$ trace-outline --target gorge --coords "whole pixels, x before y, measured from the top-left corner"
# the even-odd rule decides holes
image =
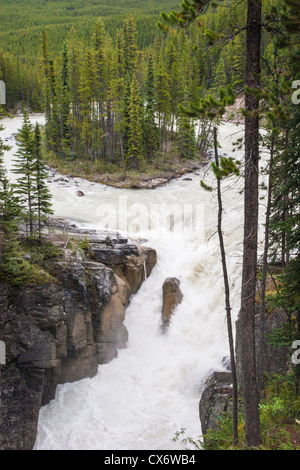
[[[118,357],[110,356],[111,361],[101,360],[96,374],[75,382],[68,377],[56,387],[55,400],[53,391],[40,410],[34,449],[106,449],[181,449],[182,443],[173,441],[175,433],[184,428],[187,436],[197,439],[201,432],[198,413],[199,399],[206,379],[212,370],[224,371],[223,357],[228,356],[228,344],[224,309],[223,286],[218,241],[215,235],[216,217],[216,202],[213,195],[204,191],[199,184],[205,173],[207,182],[212,178],[207,166],[194,174],[179,178],[153,190],[138,190],[118,189],[76,178],[49,177],[49,186],[52,192],[55,215],[87,233],[94,231],[99,238],[105,229],[116,231],[131,244],[143,245],[148,253],[157,253],[157,262],[150,262],[151,268],[138,291],[132,290],[133,295],[127,308],[124,324],[128,332],[127,348],[118,350]],[[242,183],[229,181],[224,194],[226,213],[224,219],[224,231],[232,293],[233,319],[237,317],[239,306],[243,205],[243,197],[240,191]],[[172,318],[166,335],[161,332],[162,285],[167,277],[179,278],[183,297]],[[220,152],[230,154],[233,141],[242,136],[243,126],[225,122],[220,129]],[[0,134],[14,148],[4,158],[9,169],[16,149],[13,136],[21,126],[22,117],[2,120],[5,130]],[[32,122],[44,123],[43,116],[31,116]],[[19,309],[26,308],[26,303],[22,302]],[[100,249],[98,261],[103,262]],[[78,197],[77,191],[82,191],[82,197]],[[94,249],[97,258],[97,245]]]

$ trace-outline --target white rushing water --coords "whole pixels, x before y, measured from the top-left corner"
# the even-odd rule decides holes
[[[123,190],[92,183],[76,178],[50,183],[56,216],[67,218],[85,226],[102,229],[106,224],[101,214],[108,210],[110,215],[109,225],[115,222],[111,216],[119,211],[118,226],[109,228],[119,228],[130,236],[148,239],[145,243],[157,250],[158,262],[152,273],[132,300],[127,310],[125,323],[129,332],[128,348],[120,351],[118,357],[108,364],[100,366],[96,377],[58,386],[55,400],[41,409],[35,449],[44,449],[165,450],[183,448],[183,443],[172,441],[175,433],[185,427],[185,437],[197,439],[201,432],[198,409],[203,381],[211,369],[222,369],[222,358],[229,355],[224,302],[223,283],[218,241],[215,231],[217,216],[216,198],[202,189],[199,183],[207,168],[197,174],[187,175],[155,190]],[[233,318],[238,314],[241,277],[242,226],[243,218],[243,195],[239,194],[242,180],[234,187],[227,186],[224,196],[224,232],[232,292]],[[163,281],[170,276],[179,278],[184,297],[173,318],[167,335],[162,335],[160,331]],[[242,136],[242,128],[228,123],[221,126],[220,135],[221,151],[230,154],[232,141]],[[21,125],[21,118],[2,121],[6,129],[0,135],[8,139]],[[164,224],[164,215],[172,209],[171,204],[177,204],[174,217],[175,229],[172,233]],[[15,150],[14,146],[5,158],[9,167]],[[43,116],[32,116],[32,122],[43,122]],[[80,188],[85,196],[79,198],[76,193]],[[184,230],[179,231],[184,212]],[[159,214],[162,218],[155,226],[154,222]],[[13,139],[7,142],[15,146]],[[183,181],[187,176],[192,180]]]

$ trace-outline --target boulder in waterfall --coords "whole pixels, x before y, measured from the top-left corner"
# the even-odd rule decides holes
[[[172,279],[171,277],[166,279],[163,285],[163,295],[162,318],[162,327],[164,331],[167,328],[169,324],[174,311],[181,302],[183,297],[180,287],[180,282],[177,278],[173,277]]]
[[[80,191],[80,190],[76,192],[77,196],[79,197],[83,197],[84,195],[83,191]]]

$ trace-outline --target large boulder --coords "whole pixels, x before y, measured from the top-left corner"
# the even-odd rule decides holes
[[[183,295],[180,288],[180,282],[176,277],[171,277],[166,279],[163,285],[163,295],[162,318],[162,324],[163,330],[168,327],[172,316],[176,308],[181,302],[183,298]]]
[[[230,371],[214,371],[205,382],[199,405],[199,411],[202,433],[204,439],[208,429],[216,429],[221,416],[232,410],[232,375]]]

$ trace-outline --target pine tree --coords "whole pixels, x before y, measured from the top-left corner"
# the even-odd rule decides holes
[[[167,144],[167,124],[170,112],[170,99],[169,80],[169,76],[166,70],[162,54],[160,56],[155,76],[156,97],[157,103],[158,122],[160,133],[160,150],[162,151],[166,148]]]
[[[18,202],[18,198],[15,194],[8,178],[6,169],[0,156],[0,225],[2,226],[2,231],[7,235],[15,231],[17,226],[17,219],[20,213],[20,208]],[[1,155],[3,149],[8,149],[8,147],[3,145],[3,142],[0,138],[0,155]]]
[[[136,23],[134,18],[132,15],[128,15],[124,22],[123,26],[124,40],[124,51],[125,73],[125,77],[128,73],[131,78],[134,73],[136,69],[138,57],[138,51],[136,39]]]
[[[82,48],[76,36],[75,30],[72,28],[69,34],[67,43],[68,51],[68,70],[70,105],[70,109],[68,122],[70,137],[70,155],[72,159],[78,158],[80,155],[80,133],[81,129],[80,112],[80,105],[79,90],[81,67]]]
[[[185,112],[180,112],[178,118],[177,140],[177,144],[181,160],[182,159],[193,159],[196,154],[196,143],[195,128],[194,124],[193,119],[188,116]],[[188,106],[187,94],[183,105]]]
[[[93,37],[94,49],[94,59],[95,63],[94,68],[94,79],[91,85],[94,89],[95,101],[95,127],[94,131],[96,135],[96,142],[97,142],[95,150],[96,157],[102,155],[105,159],[108,156],[107,139],[106,137],[101,139],[101,136],[107,136],[107,130],[106,109],[107,91],[109,78],[108,65],[108,40],[103,21],[100,17],[96,23]]]
[[[6,281],[6,267],[15,251],[18,242],[15,240],[15,234],[18,228],[18,224],[20,213],[20,207],[18,197],[16,196],[12,186],[9,181],[7,176],[7,172],[3,162],[4,151],[11,149],[3,143],[2,139],[0,139],[0,277],[4,276]],[[1,125],[0,130],[2,130]]]
[[[36,188],[33,174],[34,166],[34,142],[31,123],[27,112],[24,109],[23,114],[23,126],[19,132],[18,143],[19,148],[16,154],[17,159],[12,170],[17,176],[16,182],[13,186],[17,192],[22,210],[22,216],[24,219],[25,223],[29,225],[29,232],[32,237],[34,232],[33,228],[33,224],[36,219],[35,205],[36,201]]]
[[[7,172],[3,160],[4,152],[10,150],[9,146],[5,145],[2,139],[0,139],[0,264],[5,256],[7,245],[17,229],[18,217],[20,213],[20,208],[18,203],[18,199],[15,195],[12,187],[7,176]],[[0,126],[0,131],[4,129]]]
[[[43,31],[41,37],[42,69],[43,88],[44,104],[46,123],[50,123],[51,119],[51,104],[52,98],[51,94],[50,71],[50,60],[49,45],[48,36],[46,32],[47,31]],[[46,141],[48,145],[50,138],[48,132],[48,128],[46,125]]]
[[[217,91],[220,87],[225,88],[227,83],[225,82],[227,81],[225,69],[225,65],[224,61],[222,57],[220,57],[218,64],[216,68],[215,75],[215,87]]]
[[[127,154],[127,152],[129,144],[129,132],[130,114],[130,110],[131,88],[131,81],[130,76],[128,73],[125,80],[124,93],[123,99],[122,114],[122,120],[123,146],[125,157]]]
[[[147,76],[145,95],[145,105],[144,128],[144,143],[145,155],[147,159],[151,159],[159,147],[159,136],[155,118],[156,103],[155,96],[154,73],[153,59],[151,54],[148,61]]]
[[[231,76],[231,82],[234,89],[238,91],[242,88],[244,81],[243,55],[243,48],[240,34],[238,35],[231,44],[231,50],[233,55],[232,59]]]
[[[70,135],[68,121],[70,108],[69,85],[68,55],[67,45],[65,42],[62,57],[61,80],[61,116],[62,128],[61,132],[62,144],[64,149],[64,153],[68,154]]]
[[[78,92],[80,104],[80,152],[80,156],[85,157],[88,161],[91,156],[91,147],[92,137],[91,133],[92,127],[92,101],[93,65],[93,60],[92,55],[89,49],[86,49],[82,62]]]
[[[41,238],[42,224],[46,224],[50,215],[53,214],[52,206],[51,202],[52,196],[47,185],[46,181],[48,174],[45,163],[44,163],[41,151],[41,135],[39,127],[37,123],[36,124],[34,136],[34,151],[33,174],[35,180],[34,182],[36,186],[36,195],[35,204],[37,216],[38,230],[39,238]]]
[[[126,157],[127,164],[130,169],[138,170],[140,166],[140,162],[143,157],[143,110],[141,98],[138,81],[135,74],[132,79],[129,106],[128,138],[128,145]]]

